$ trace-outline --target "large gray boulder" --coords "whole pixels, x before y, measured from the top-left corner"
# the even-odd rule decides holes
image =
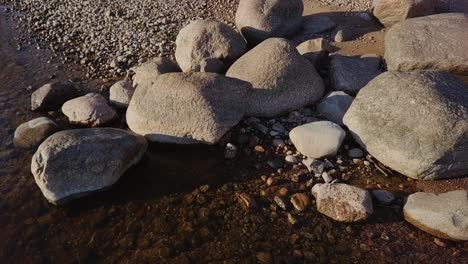
[[[127,111],[127,122],[130,129],[135,132],[145,136],[152,141],[167,143],[190,144],[199,143],[214,144],[230,129],[238,123],[244,115],[246,94],[251,87],[248,83],[218,74],[212,73],[169,73],[160,76],[152,85],[145,85],[137,88]]]
[[[338,125],[329,121],[319,121],[299,126],[293,129],[289,134],[291,141],[299,152],[308,157],[318,159],[324,157],[336,155],[347,133]]]
[[[118,117],[116,112],[108,105],[107,101],[104,97],[99,94],[95,93],[91,93],[84,96],[79,97],[66,102],[62,107],[62,111],[67,117],[71,123],[76,124],[94,127],[105,125],[113,121]]]
[[[389,70],[404,71],[410,71],[418,69],[431,69],[445,71],[462,75],[468,75],[468,15],[464,14],[439,14],[425,17],[410,19],[397,24],[390,29],[386,35],[385,42],[385,59]]]
[[[310,104],[317,102],[323,96],[324,90],[324,84],[322,78],[319,76],[314,67],[308,60],[299,54],[295,47],[290,44],[286,39],[272,38],[263,42],[247,53],[234,63],[228,71],[226,75],[230,77],[237,78],[251,83],[254,89],[250,94],[246,108],[246,114],[250,116],[255,116],[272,117],[287,113]]]
[[[276,37],[285,37],[295,33],[296,31],[300,29],[304,7],[302,0],[272,0],[268,1],[262,0],[240,0],[236,15],[235,21],[236,25],[249,44],[255,45],[269,38]]]
[[[40,117],[29,121],[22,124],[15,130],[13,143],[14,142],[15,146],[22,148],[33,148],[39,145],[48,137],[59,130],[58,126],[55,122],[50,119],[46,117]]]
[[[109,128],[97,128],[95,129],[82,129],[57,132],[45,140],[39,147],[32,159],[31,170],[36,183],[47,200],[54,204],[61,204],[71,199],[80,197],[90,193],[110,186],[117,182],[127,169],[138,162],[146,151],[147,145],[145,138],[124,130]]]
[[[436,8],[439,0],[374,0],[374,5],[373,13],[376,18],[386,27],[390,27],[397,23],[406,19],[417,17],[426,16],[431,15],[436,13]]]
[[[126,108],[129,104],[135,90],[130,80],[125,79],[120,81],[119,81],[110,87],[109,93],[109,98],[111,103],[118,107],[122,108]]]
[[[377,77],[360,91],[344,118],[344,124],[348,126],[353,136],[370,154],[389,167],[411,178],[425,180],[431,180],[460,177],[468,174],[468,87],[460,80],[447,73],[430,71],[417,71],[415,72],[386,72]]]
[[[247,51],[247,44],[242,36],[228,25],[216,20],[199,20],[193,21],[182,29],[179,33],[176,40],[176,47],[175,56],[179,65],[184,72],[214,72],[223,73],[228,69],[230,65]]]
[[[317,210],[320,212],[337,221],[350,223],[353,222],[358,222],[366,220],[373,212],[373,207],[372,198],[369,192],[363,189],[345,184],[332,184],[326,183],[324,184],[316,184],[312,189],[312,193],[316,200]]]
[[[134,73],[132,78],[133,82],[133,87],[137,87],[142,84],[148,82],[152,83],[156,79],[161,75],[166,73],[175,72],[181,72],[181,70],[175,62],[168,58],[161,57],[157,57],[150,60],[142,64],[131,69]]]
[[[353,57],[338,55],[333,55],[331,60],[330,71],[330,79],[333,89],[337,91],[343,91],[349,94],[354,95],[370,81],[380,74],[381,57],[373,54],[369,54],[358,57]]]
[[[465,190],[460,190],[439,194],[425,193],[421,192],[410,195],[403,209],[405,220],[422,230],[440,238],[458,241],[468,241],[468,192]]]
[[[78,90],[69,82],[53,82],[44,85],[32,93],[31,98],[31,108],[34,112],[36,110],[51,111],[59,109],[63,103],[74,98],[78,96],[79,94]]]

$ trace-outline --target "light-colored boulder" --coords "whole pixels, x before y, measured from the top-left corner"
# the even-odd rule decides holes
[[[133,86],[131,81],[130,81],[126,79],[116,82],[110,89],[110,102],[115,105],[119,107],[124,108],[128,107],[129,104],[135,90]]]
[[[337,124],[327,121],[319,121],[300,126],[295,128],[289,133],[290,139],[298,151],[309,158],[319,158],[336,155],[347,133]]]
[[[255,45],[269,38],[276,37],[285,37],[293,34],[300,29],[304,7],[302,0],[272,0],[268,1],[262,0],[240,0],[235,19],[236,26],[251,45]]]
[[[62,111],[67,117],[71,123],[94,127],[104,125],[109,123],[117,118],[117,114],[108,104],[106,99],[99,94],[95,93],[91,93],[84,96],[76,98],[66,102],[62,107]]]
[[[430,16],[411,19],[397,24],[388,31],[385,38],[385,59],[389,70],[402,71],[411,71],[419,69],[429,69],[445,71],[461,75],[468,75],[468,29],[468,14],[439,14]]]
[[[315,39],[308,40],[304,42],[297,46],[297,49],[299,53],[310,61],[317,69],[321,67],[327,59],[329,53],[335,50],[332,44],[327,40],[323,38],[317,38]]]
[[[421,71],[414,72],[386,72],[377,77],[361,90],[346,114],[343,123],[347,125],[355,139],[374,157],[387,166],[411,178],[425,180],[431,180],[464,176],[468,173],[468,87],[460,80],[445,72]]]
[[[272,117],[287,113],[318,101],[323,96],[324,90],[323,79],[319,76],[314,67],[307,59],[300,55],[294,46],[284,39],[272,38],[265,41],[247,53],[234,63],[228,71],[226,75],[230,77],[236,78],[252,83],[253,89],[249,96],[246,108],[246,114],[250,116],[257,116]]]
[[[138,87],[135,92],[127,111],[127,122],[130,129],[139,134],[146,136],[149,140],[166,143],[190,144],[199,143],[214,144],[230,129],[238,123],[244,115],[246,94],[251,87],[248,83],[218,74],[212,73],[169,73],[160,76],[153,84]]]
[[[79,95],[78,91],[71,83],[67,82],[52,82],[54,83],[49,83],[41,87],[32,93],[31,98],[31,108],[33,111],[37,110],[50,111],[60,109],[63,103],[76,97]]]
[[[312,189],[312,193],[316,200],[317,210],[321,213],[337,221],[344,222],[357,222],[366,220],[373,212],[372,198],[368,191],[352,186],[345,184],[332,184],[326,183],[324,184],[316,184]]]
[[[358,57],[353,57],[338,55],[333,55],[331,60],[330,71],[330,78],[333,89],[337,91],[343,91],[349,94],[354,95],[358,93],[366,84],[381,73],[380,69],[381,60],[380,56],[368,54]]]
[[[182,29],[179,33],[176,40],[176,46],[175,56],[178,63],[184,72],[214,72],[223,73],[228,69],[230,65],[247,51],[247,44],[242,36],[228,25],[216,20],[203,20],[199,19],[192,22]]]
[[[436,13],[436,8],[439,0],[378,0],[374,2],[374,6],[373,13],[376,18],[386,27],[390,27],[399,22],[411,18],[431,15]]]
[[[48,137],[59,130],[58,126],[55,122],[50,119],[46,117],[41,117],[29,121],[22,124],[15,130],[13,142],[14,142],[15,146],[22,148],[33,148],[39,145]]]
[[[318,104],[317,109],[320,114],[329,120],[340,125],[343,125],[343,118],[347,111],[351,105],[354,99],[353,97],[341,91],[335,91],[330,93]]]
[[[465,190],[460,190],[439,194],[425,193],[421,192],[410,195],[403,209],[405,220],[422,230],[440,238],[458,241],[468,241],[468,192]]]
[[[181,70],[175,62],[168,58],[161,57],[157,57],[150,60],[144,63],[139,66],[134,67],[131,69],[134,73],[132,78],[133,82],[133,87],[137,87],[142,84],[146,82],[152,82],[156,79],[161,75],[166,73],[175,72],[181,72]]]
[[[67,201],[110,186],[117,182],[127,169],[138,162],[146,151],[147,143],[144,137],[136,135],[127,131],[113,128],[97,128],[93,129],[82,129],[57,132],[45,140],[39,147],[32,159],[31,171],[37,184],[48,201],[54,204],[60,204]]]

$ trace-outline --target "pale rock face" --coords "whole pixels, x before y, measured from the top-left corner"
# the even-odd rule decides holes
[[[398,71],[429,70],[439,70],[461,75],[468,75],[468,29],[468,14],[441,14],[407,20],[392,27],[387,33],[385,39],[385,59],[387,64],[388,70]]]
[[[440,238],[458,241],[468,241],[468,191],[459,190],[440,194],[424,193],[421,192],[410,195],[403,209],[405,220],[422,230]]]
[[[235,21],[237,27],[250,45],[254,46],[269,38],[280,37],[285,37],[295,33],[300,28],[302,21],[302,16],[304,8],[303,2],[300,0],[271,0],[267,1],[263,0],[241,0],[237,9]]]
[[[167,143],[188,144],[200,143],[215,144],[225,133],[239,122],[245,113],[246,95],[251,86],[245,82],[213,73],[169,73],[160,76],[152,85],[146,85],[137,88],[127,111],[127,122],[131,130],[146,137],[152,141]]]
[[[124,108],[128,107],[129,104],[135,90],[135,89],[130,81],[126,80],[122,80],[115,83],[110,89],[110,102],[115,105],[119,107]]]
[[[246,115],[253,116],[272,117],[287,113],[318,101],[323,96],[324,90],[324,84],[322,78],[319,76],[314,67],[307,59],[300,55],[294,46],[284,39],[272,38],[263,42],[236,61],[227,72],[227,76],[243,80],[252,84],[253,89],[249,94],[248,103],[246,109]]]
[[[106,99],[99,94],[91,93],[84,96],[76,98],[66,102],[62,107],[62,111],[68,118],[71,123],[79,124],[93,127],[100,126],[104,125],[109,123],[117,118],[117,114],[108,104]]]
[[[299,152],[308,157],[317,159],[319,158],[336,155],[347,133],[337,124],[327,121],[320,121],[307,124],[294,128],[289,135],[292,142]]]
[[[95,128],[93,129],[80,129],[57,132],[45,140],[39,147],[32,159],[31,171],[38,186],[47,200],[54,204],[60,204],[72,199],[109,187],[118,181],[127,169],[138,162],[146,151],[147,145],[145,138],[124,130],[109,128]]]
[[[385,72],[373,80],[364,88],[359,93],[344,117],[344,123],[349,129],[356,141],[374,157],[387,166],[411,178],[422,180],[432,180],[461,177],[468,174],[468,87],[460,80],[447,73],[430,71],[418,71],[414,72]]]
[[[244,54],[247,50],[247,44],[243,37],[237,32],[226,24],[215,20],[195,20],[181,30],[178,35],[176,41],[176,47],[175,56],[178,63],[184,72],[211,72],[224,73],[232,63]]]
[[[169,58],[158,57],[150,60],[142,64],[131,69],[134,73],[132,80],[133,80],[133,87],[136,88],[141,85],[148,82],[151,83],[161,75],[166,73],[175,72],[181,72],[181,70],[177,64]]]
[[[312,195],[316,198],[317,210],[320,212],[337,221],[344,222],[357,222],[366,220],[373,212],[372,198],[368,191],[352,186],[345,184],[331,184],[327,183],[325,184],[316,184],[312,189]]]
[[[436,13],[436,8],[439,0],[378,0],[374,2],[374,16],[386,27],[390,27],[399,22],[411,18],[432,15]]]
[[[49,136],[54,133],[58,131],[58,126],[55,122],[50,119],[46,117],[41,117],[29,121],[22,124],[15,130],[13,143],[14,142],[15,146],[22,148],[32,148],[37,147],[41,143]]]

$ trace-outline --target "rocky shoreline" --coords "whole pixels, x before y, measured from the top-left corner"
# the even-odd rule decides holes
[[[233,171],[217,170],[213,174],[226,173],[233,182],[200,186],[187,193],[171,194],[158,198],[160,204],[151,210],[152,191],[148,189],[139,199],[145,200],[140,204],[130,199],[123,203],[134,207],[128,210],[135,213],[145,211],[145,215],[161,215],[150,224],[145,224],[149,219],[137,224],[127,217],[114,223],[127,223],[134,228],[116,242],[120,247],[138,249],[132,255],[133,261],[140,259],[164,259],[182,263],[197,260],[205,262],[226,259],[271,263],[277,261],[341,262],[352,257],[353,261],[374,260],[383,257],[391,259],[400,258],[408,252],[404,248],[413,238],[421,243],[416,251],[426,248],[445,248],[444,253],[420,253],[407,256],[407,261],[422,261],[435,258],[441,260],[445,258],[461,259],[466,257],[466,243],[452,242],[444,239],[454,239],[445,225],[435,227],[418,218],[422,202],[414,201],[412,207],[403,208],[407,196],[423,186],[389,169],[370,155],[353,139],[354,134],[340,128],[343,123],[349,126],[351,117],[343,117],[350,106],[358,108],[358,104],[351,104],[352,96],[335,92],[326,96],[316,109],[306,103],[291,107],[297,111],[289,111],[291,106],[285,105],[285,110],[250,107],[250,101],[242,112],[235,107],[245,102],[241,90],[249,90],[248,85],[239,81],[229,81],[220,75],[211,73],[187,74],[167,73],[153,79],[148,71],[159,71],[166,68],[167,62],[155,60],[149,68],[145,68],[137,79],[140,68],[133,68],[132,73],[124,80],[110,89],[111,101],[119,103],[118,107],[110,105],[105,98],[97,94],[88,94],[79,88],[79,92],[82,96],[70,101],[63,97],[64,90],[77,88],[76,83],[67,88],[64,82],[54,82],[47,88],[41,87],[32,94],[40,94],[33,97],[38,109],[48,110],[52,120],[26,123],[23,129],[39,129],[44,135],[32,133],[38,137],[36,143],[26,143],[38,146],[58,125],[67,127],[100,126],[107,123],[111,127],[124,128],[127,121],[132,130],[145,135],[149,141],[188,143],[186,138],[181,142],[179,133],[186,134],[185,128],[171,123],[177,115],[156,111],[158,119],[167,118],[166,126],[145,127],[152,121],[141,121],[152,117],[154,109],[141,108],[143,104],[129,99],[139,97],[143,87],[151,87],[156,81],[159,87],[170,89],[174,82],[187,89],[197,89],[198,85],[209,87],[215,95],[217,85],[232,88],[227,97],[234,101],[224,101],[221,95],[216,95],[217,103],[226,107],[230,112],[217,112],[215,103],[206,111],[203,105],[192,107],[201,107],[202,116],[214,116],[213,123],[199,132],[197,126],[207,119],[195,119],[194,130],[190,129],[189,139],[217,145],[213,149],[216,157],[211,156],[217,165]],[[372,79],[383,70],[380,56],[343,57],[351,61],[345,63],[340,56],[335,54],[330,57],[330,74],[313,56],[305,65],[314,65],[322,75],[331,78],[330,82],[324,82],[338,88],[341,77],[343,90],[353,95],[362,87],[361,82],[367,83],[366,78]],[[129,153],[145,151],[146,147],[129,142],[116,149],[119,154],[112,154],[110,160],[97,162],[102,157],[106,158],[106,135],[102,137],[103,149],[97,157],[94,152],[81,156],[87,160],[75,161],[78,166],[85,163],[89,166],[72,169],[70,161],[47,164],[48,171],[43,174],[48,154],[35,154],[33,175],[49,175],[44,180],[53,183],[54,165],[74,179],[77,172],[89,169],[88,175],[110,170],[97,165],[104,164],[116,169],[114,176],[120,177],[129,165],[114,164],[118,155],[140,156]],[[39,148],[39,152],[58,156],[52,160],[64,161],[61,151],[73,151],[73,145],[81,146],[81,136],[77,136],[80,130],[68,130],[50,137]],[[225,256],[203,255],[204,247],[216,247],[216,241],[227,233],[219,229],[233,230],[223,243],[239,241],[239,247],[229,247],[234,255],[226,255],[226,250],[219,249]],[[435,81],[434,89],[439,89],[438,79],[442,84],[450,83],[451,87],[464,86],[463,82],[445,79],[450,77],[430,75],[412,76],[408,78],[422,78],[421,85],[425,85],[425,77]],[[453,211],[462,210],[454,227],[463,229],[463,210],[467,205],[462,202],[467,191],[457,194],[447,193],[447,197],[459,197],[461,203],[452,208],[446,208],[449,216]],[[153,175],[144,169],[151,163],[148,157],[159,151],[152,150],[154,143],[142,160],[142,168],[130,169],[130,174],[143,172],[145,181],[152,182]],[[114,197],[113,192],[125,192],[126,185],[144,187],[125,176],[121,183],[102,195]],[[177,104],[184,102],[190,102],[192,97],[182,100],[186,94],[178,94],[175,89],[174,94],[163,95]],[[413,234],[414,229],[403,221],[403,213],[409,222],[434,235],[442,238],[433,238],[423,233]],[[158,105],[163,101],[153,104],[152,98],[160,99],[165,90],[159,90],[155,96],[145,92],[140,100],[148,100],[149,105]],[[468,183],[463,179],[446,182],[456,184],[448,190],[465,190]],[[345,75],[348,67],[341,67],[346,64],[363,74],[356,74],[362,79],[351,79]],[[227,74],[244,80],[245,64],[238,71],[229,69]],[[63,101],[57,104],[65,103],[61,111],[57,111],[56,100],[50,93],[55,90],[60,91],[57,98]],[[122,210],[112,202],[107,206],[101,203],[102,208],[110,206],[115,209],[97,209],[102,212],[109,210],[116,217],[115,210]],[[129,103],[136,116],[123,115],[122,108]],[[223,67],[212,67],[210,63],[198,68],[208,71],[223,71]],[[225,121],[227,125],[218,125],[218,115],[228,115],[232,120]],[[78,253],[85,259],[94,259],[96,252]],[[257,115],[271,116],[242,118],[245,110]],[[211,174],[210,170],[202,172],[195,168],[207,162],[203,161],[193,167],[197,174]],[[5,216],[0,223],[10,227],[11,216]],[[183,150],[195,155],[205,152],[190,148]],[[376,222],[384,232],[367,227]],[[58,191],[45,186],[40,188],[45,193]],[[61,202],[57,197],[46,196],[52,203]],[[261,234],[271,229],[271,236],[262,239]],[[390,234],[388,231],[405,234],[405,238]],[[357,225],[341,224],[337,222],[361,222]],[[114,252],[112,258],[116,258],[126,250]],[[255,78],[246,81],[258,88]],[[150,234],[152,230],[160,230],[161,236]],[[84,186],[77,193],[92,191]],[[157,164],[171,160],[159,157]],[[432,209],[428,206],[422,214],[430,214]],[[171,221],[178,222],[175,234],[172,230],[174,226]],[[286,229],[291,237],[280,237]],[[190,167],[188,172],[182,172],[183,177],[190,177]],[[435,212],[434,219],[446,220]],[[350,245],[345,245],[339,241],[355,241]],[[152,130],[158,131],[154,137],[148,135]],[[69,208],[80,207],[79,200]],[[202,95],[203,100],[210,102],[209,96]],[[9,208],[13,203],[9,202],[1,207]],[[98,222],[110,220],[104,215]],[[98,135],[104,128],[94,128]],[[58,182],[62,189],[63,179],[59,177]],[[116,245],[106,245],[107,249],[112,250]],[[465,101],[460,99],[462,113]],[[307,138],[315,132],[314,141]],[[178,183],[173,179],[166,179],[172,184]],[[58,221],[48,219],[46,225]],[[269,45],[286,46],[279,42]],[[104,185],[114,185],[114,179]],[[458,139],[456,133],[453,137],[455,144]],[[167,219],[168,214],[175,216],[171,220]],[[43,101],[52,98],[52,104]],[[89,243],[95,243],[94,234]],[[259,62],[255,70],[262,69]],[[38,185],[43,179],[36,177]],[[129,161],[128,157],[116,160]],[[320,47],[320,52],[330,53]],[[409,211],[416,207],[416,214]],[[315,43],[307,48],[315,49]],[[132,89],[139,86],[134,95]],[[200,96],[194,92],[188,96]],[[190,117],[190,112],[181,112]],[[58,229],[66,227],[64,222]],[[292,66],[285,64],[285,70]],[[332,222],[326,216],[337,220]],[[371,113],[379,111],[376,107]],[[457,123],[464,124],[464,119]],[[311,224],[316,227],[311,231]],[[240,96],[234,100],[233,95]],[[232,68],[238,67],[235,62]],[[136,103],[140,108],[131,105]],[[130,192],[137,190],[131,187]],[[133,81],[133,85],[125,84]],[[78,210],[86,214],[86,210]],[[215,129],[215,134],[209,129]],[[444,192],[441,187],[438,192]],[[70,191],[65,187],[64,192]],[[109,235],[102,234],[102,238]],[[163,215],[157,212],[164,211]],[[78,241],[83,238],[74,238]]]

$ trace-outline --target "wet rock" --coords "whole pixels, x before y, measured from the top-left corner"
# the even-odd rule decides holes
[[[386,27],[390,27],[399,22],[411,18],[431,15],[436,13],[436,8],[438,0],[420,0],[416,1],[412,0],[379,0],[374,2],[374,6],[373,13],[376,18]]]
[[[311,203],[310,199],[308,195],[304,193],[299,193],[292,195],[290,201],[296,210],[300,212],[303,211],[308,208],[311,204]]]
[[[299,152],[308,157],[317,159],[323,157],[336,155],[347,133],[337,124],[327,121],[320,121],[307,124],[294,128],[289,134],[292,142]]]
[[[181,30],[177,36],[175,57],[183,72],[200,71],[224,73],[229,67],[235,61],[247,51],[247,44],[242,36],[226,24],[215,20],[203,20],[199,19],[192,22]]]
[[[104,125],[116,119],[117,115],[115,111],[107,104],[107,100],[99,94],[95,93],[91,93],[84,96],[76,98],[66,102],[62,107],[62,111],[67,117],[71,123],[78,124],[95,127]]]
[[[48,201],[54,204],[59,204],[111,186],[116,183],[125,171],[140,160],[147,148],[146,140],[142,137],[124,130],[109,128],[98,128],[94,129],[82,129],[57,132],[45,140],[39,147],[32,159],[31,171],[37,184]]]
[[[344,118],[344,122],[348,127],[356,141],[374,157],[387,166],[411,178],[423,180],[431,180],[464,176],[468,170],[467,136],[468,132],[468,96],[466,92],[468,88],[463,82],[447,73],[427,71],[417,71],[415,72],[386,72],[369,83],[357,96]]]
[[[366,220],[373,212],[372,198],[367,191],[356,187],[344,184],[316,184],[312,189],[312,193],[316,199],[317,207],[318,211],[337,221],[344,222],[356,222]]]
[[[149,83],[150,84],[156,80],[160,75],[167,73],[176,72],[180,72],[181,70],[177,64],[168,58],[157,57],[150,60],[144,63],[139,66],[132,68],[133,73],[134,71],[133,80],[133,87],[137,88],[145,83]]]
[[[341,91],[336,91],[330,93],[318,104],[317,109],[320,114],[329,120],[340,125],[343,125],[343,118],[347,111],[351,105],[354,99],[353,97]]]
[[[394,194],[388,191],[384,190],[376,190],[372,191],[373,198],[375,198],[377,202],[381,204],[388,205],[392,203],[395,199],[395,198]]]
[[[236,198],[242,207],[246,210],[253,210],[257,208],[257,205],[254,198],[250,195],[246,193],[237,193],[236,196]]]
[[[38,110],[49,111],[60,109],[63,103],[78,96],[78,91],[71,83],[67,82],[54,82],[45,85],[36,90],[31,96],[31,109],[34,111]]]
[[[335,49],[329,41],[323,38],[318,38],[316,39],[308,40],[300,44],[297,49],[300,54],[306,58],[318,69],[323,67],[328,58],[328,54],[334,51]]]
[[[339,55],[333,55],[331,61],[330,72],[333,89],[337,91],[342,91],[348,94],[354,95],[370,81],[381,73],[379,69],[381,61],[380,56],[370,55],[364,55],[360,57],[351,57]]]
[[[13,142],[16,147],[25,148],[33,148],[38,146],[48,137],[59,130],[58,126],[55,122],[48,118],[44,117],[40,117],[29,121],[22,124],[15,130]]]
[[[145,135],[149,140],[166,143],[189,144],[200,143],[213,144],[219,141],[223,135],[240,121],[244,114],[245,102],[245,96],[250,87],[248,83],[213,73],[170,73],[161,75],[152,85],[145,85],[137,88],[127,111],[127,122],[131,130],[139,134]]]
[[[126,80],[122,80],[115,83],[110,89],[110,102],[115,105],[119,107],[126,108],[129,104],[132,97],[135,89],[130,81]]]
[[[323,81],[309,61],[300,55],[296,49],[285,39],[272,38],[265,41],[247,53],[234,63],[228,71],[226,76],[237,78],[251,83],[254,89],[249,94],[248,103],[246,111],[246,115],[253,116],[274,117],[316,102],[322,97],[324,90],[324,86]],[[275,64],[275,68],[270,66]]]
[[[425,193],[419,192],[409,196],[403,210],[406,221],[426,232],[438,237],[458,241],[468,241],[468,192],[465,190],[460,190],[439,194]]]
[[[468,15],[464,14],[439,14],[430,16],[407,20],[392,27],[387,33],[385,39],[385,59],[389,70],[402,71],[410,71],[418,69],[430,69],[450,72],[455,74],[468,75],[468,42],[465,40],[468,39]]]
[[[288,1],[278,0],[269,1],[257,0],[240,0],[235,19],[236,27],[241,31],[242,35],[246,38],[248,43],[253,46],[269,38],[278,37],[285,37],[295,33],[300,28],[302,21],[302,16],[304,8],[303,2],[300,0],[292,0]]]

